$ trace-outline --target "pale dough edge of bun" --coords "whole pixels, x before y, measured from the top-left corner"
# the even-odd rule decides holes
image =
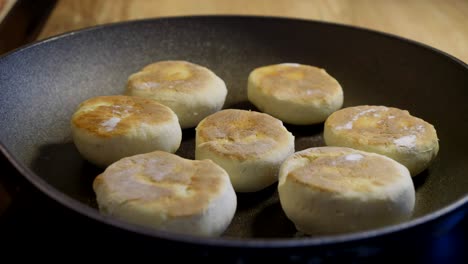
[[[280,169],[280,177],[278,188],[281,206],[288,217],[295,225],[297,229],[307,234],[332,234],[356,232],[392,225],[408,219],[412,215],[415,203],[415,192],[413,183],[406,167],[385,156],[373,153],[366,153],[369,155],[378,155],[391,162],[397,167],[401,174],[406,176],[400,178],[401,180],[391,186],[386,187],[383,192],[377,193],[373,193],[367,196],[361,195],[351,195],[335,194],[328,192],[324,192],[298,183],[292,180],[286,178],[287,174],[296,167],[307,161],[303,160],[293,160],[295,155],[293,155],[284,162]],[[345,216],[357,217],[355,221]]]
[[[122,135],[111,137],[100,137],[88,132],[77,128],[72,123],[72,137],[75,145],[80,153],[84,158],[92,163],[101,167],[105,167],[122,158],[138,154],[146,153],[151,151],[160,150],[172,153],[176,152],[180,146],[182,138],[182,132],[176,118],[163,124],[139,126],[139,128],[131,129],[129,133]]]
[[[161,211],[161,208],[153,207],[139,203],[136,201],[119,203],[115,193],[110,192],[105,184],[99,181],[93,182],[93,187],[101,213],[117,218],[121,221],[161,231],[189,235],[211,237],[219,236],[226,231],[232,220],[236,211],[237,203],[237,199],[236,194],[229,180],[227,173],[218,165],[210,161],[202,161],[209,162],[211,166],[216,166],[224,173],[223,189],[219,191],[219,196],[215,197],[203,210],[196,214],[190,216],[174,217],[167,216]]]
[[[324,141],[327,146],[336,146],[347,147],[368,152],[380,154],[391,158],[407,167],[413,177],[419,174],[430,166],[434,161],[439,151],[439,145],[438,140],[427,142],[423,148],[413,149],[406,149],[404,148],[400,149],[394,146],[374,145],[365,145],[354,141],[348,137],[337,135],[333,130],[329,124],[325,122],[323,135]]]
[[[281,100],[273,96],[264,94],[258,86],[255,77],[254,72],[251,72],[248,78],[247,85],[247,96],[249,101],[261,111],[271,115],[281,120],[286,123],[297,125],[309,125],[324,122],[328,116],[342,107],[344,99],[343,91],[341,88],[339,93],[334,96],[329,96],[325,102],[312,102],[307,104]]]
[[[218,155],[207,149],[202,145],[200,146],[196,145],[195,156],[197,160],[209,159],[218,164],[228,172],[232,184],[236,192],[255,192],[263,189],[273,184],[278,181],[278,175],[280,166],[285,159],[294,153],[294,139],[284,149],[276,151],[263,159],[241,160],[224,156]],[[245,175],[250,175],[250,177],[246,177]]]
[[[221,195],[210,204],[206,210],[190,217],[174,218],[168,220],[150,211],[146,208],[142,206],[133,206],[126,204],[118,210],[114,211],[113,215],[123,221],[151,228],[162,231],[200,236],[213,237],[219,236],[224,233],[232,221],[237,207],[237,198],[234,190],[232,186],[226,185],[224,190]]]
[[[270,152],[259,157],[254,157],[245,159],[217,153],[216,151],[211,150],[210,144],[217,144],[213,142],[206,141],[200,137],[200,132],[204,127],[205,122],[209,117],[201,121],[196,128],[195,143],[195,159],[199,160],[208,159],[213,161],[221,166],[227,171],[236,192],[254,192],[265,188],[277,182],[278,178],[279,167],[283,161],[295,151],[295,136],[285,128],[281,121],[267,114],[252,111],[257,117],[261,116],[263,118],[267,117],[278,122],[278,127],[285,136],[285,140],[280,141]],[[245,114],[250,111],[242,110]],[[225,111],[229,111],[232,109],[226,109]]]
[[[196,65],[196,66],[204,69],[210,78],[202,91],[196,90],[192,93],[187,93],[172,91],[157,91],[156,93],[147,91],[129,88],[129,83],[126,84],[125,94],[133,96],[137,96],[152,99],[172,109],[178,117],[181,128],[190,128],[196,126],[203,118],[220,110],[221,110],[225,103],[228,92],[227,87],[223,79],[222,79],[210,69],[200,65]],[[139,73],[139,71],[129,76],[129,80],[133,76]]]

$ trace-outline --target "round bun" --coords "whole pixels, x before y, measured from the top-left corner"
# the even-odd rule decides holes
[[[428,167],[438,154],[439,148],[438,138],[435,129],[432,125],[421,119],[410,115],[408,111],[402,110],[396,108],[381,106],[371,106],[365,105],[345,108],[334,113],[326,120],[324,128],[324,138],[326,145],[348,147],[365,151],[382,154],[391,158],[406,166],[409,170],[412,176],[417,175]]]
[[[180,146],[182,133],[177,117],[171,109],[153,100],[136,97],[124,96],[101,96],[89,99],[81,103],[71,119],[71,129],[74,143],[78,150],[84,158],[98,166],[105,167],[118,160],[125,157],[157,150],[161,150],[174,153]]]
[[[343,101],[343,91],[339,83],[323,69],[311,66],[292,63],[283,63],[279,64],[266,66],[254,69],[250,74],[248,78],[248,99],[261,111],[269,114],[287,123],[298,125],[306,125],[320,123],[326,120],[329,115],[342,107]]]
[[[266,114],[251,111],[231,109],[227,109],[218,112],[202,120],[196,129],[196,145],[195,156],[197,160],[210,159],[225,169],[228,173],[235,190],[239,192],[252,192],[260,190],[276,182],[280,165],[286,158],[294,152],[294,136],[285,128],[280,120]]]
[[[133,74],[128,78],[126,94],[135,96],[139,96],[153,99],[171,108],[177,115],[182,128],[194,127],[205,117],[220,110],[223,106],[227,95],[227,89],[224,81],[207,68],[185,61],[162,61],[148,65],[138,72]]]
[[[203,236],[218,236],[222,234],[231,222],[236,210],[237,203],[236,196],[226,172],[220,167],[209,160],[195,161],[182,158],[174,154],[161,151],[156,151],[124,158],[111,165],[93,181],[93,185],[99,209],[103,214],[113,216],[128,222],[164,231]]]
[[[280,171],[278,189],[281,206],[289,219],[293,222],[298,230],[310,235],[347,233],[366,230],[396,223],[408,219],[412,214],[415,202],[415,191],[411,177],[406,167],[387,157],[379,154],[360,151],[348,148],[334,147],[320,147],[307,149],[296,153],[287,159],[282,165]]]

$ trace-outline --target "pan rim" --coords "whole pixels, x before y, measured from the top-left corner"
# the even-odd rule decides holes
[[[102,223],[141,235],[178,242],[208,246],[237,248],[281,248],[322,246],[333,245],[379,237],[410,229],[417,226],[435,221],[439,218],[452,212],[468,203],[468,193],[454,202],[428,214],[403,223],[371,230],[339,235],[302,238],[298,239],[284,238],[235,238],[229,237],[207,238],[164,232],[135,225],[110,217],[103,216],[97,210],[86,205],[60,191],[37,175],[24,164],[16,159],[0,140],[0,151],[19,172],[25,178],[43,193],[65,207]],[[173,20],[194,19],[224,19],[228,18],[237,19],[303,21],[303,22],[342,28],[349,30],[364,32],[371,34],[376,34],[422,48],[449,59],[468,70],[468,65],[452,55],[423,43],[388,33],[366,28],[351,25],[307,19],[277,16],[243,15],[188,15],[186,16],[173,16],[154,18],[139,19],[120,22],[109,23],[67,32],[28,44],[20,47],[0,56],[0,60],[31,48],[69,37],[76,34],[85,34],[111,27],[118,27],[131,24],[150,23]]]

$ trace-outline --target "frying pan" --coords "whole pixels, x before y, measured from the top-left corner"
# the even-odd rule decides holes
[[[442,52],[416,42],[377,32],[348,26],[304,20],[284,18],[240,16],[195,16],[142,20],[106,25],[68,33],[23,47],[8,54],[0,59],[0,126],[1,151],[26,179],[41,191],[64,206],[122,235],[144,238],[146,242],[206,249],[241,250],[260,252],[296,254],[349,245],[370,245],[385,240],[412,239],[417,234],[446,230],[466,213],[468,201],[468,142],[465,137],[468,133],[468,68],[466,64]],[[72,142],[69,124],[70,117],[78,104],[88,98],[101,95],[122,94],[127,77],[149,63],[169,59],[187,60],[210,68],[226,82],[229,91],[224,108],[256,109],[246,100],[246,85],[249,72],[259,66],[283,62],[295,62],[323,67],[341,83],[345,94],[344,107],[363,104],[392,106],[407,110],[433,124],[437,130],[440,141],[440,151],[436,160],[428,169],[413,179],[417,192],[414,216],[408,221],[374,230],[330,236],[300,236],[281,210],[275,186],[250,194],[238,194],[238,211],[226,233],[218,238],[203,238],[166,233],[137,226],[99,214],[91,184],[93,180],[102,170],[83,160]],[[296,150],[323,145],[322,132],[323,124],[311,126],[286,126],[296,137]],[[194,129],[185,129],[183,133],[183,142],[177,154],[187,158],[194,158]]]

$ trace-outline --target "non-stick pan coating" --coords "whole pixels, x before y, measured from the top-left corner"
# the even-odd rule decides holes
[[[229,90],[225,108],[255,109],[246,101],[246,83],[249,72],[257,66],[285,62],[294,62],[313,65],[324,68],[342,84],[346,106],[366,104],[391,106],[409,110],[411,114],[423,118],[434,125],[440,139],[440,151],[437,159],[430,168],[414,179],[417,192],[415,214],[411,221],[372,232],[337,236],[336,241],[351,240],[412,227],[430,221],[450,211],[459,209],[467,203],[468,183],[468,141],[466,137],[468,133],[468,70],[465,64],[433,49],[395,37],[350,27],[300,20],[251,17],[192,17],[137,21],[94,28],[54,38],[16,51],[0,59],[0,89],[1,93],[0,116],[0,140],[9,158],[32,183],[61,203],[95,219],[134,231],[177,240],[185,237],[151,231],[99,216],[91,183],[100,170],[82,159],[74,146],[70,135],[69,120],[76,107],[81,101],[94,96],[123,93],[128,76],[151,62],[171,59],[186,60],[208,67],[225,80]],[[239,202],[238,211],[231,225],[223,237],[211,241],[222,241],[239,245],[262,241],[262,245],[290,245],[291,241],[301,240],[302,246],[334,242],[336,237],[303,237],[296,233],[294,226],[285,216],[280,206],[276,192],[276,185],[258,193],[238,195]],[[296,150],[323,145],[322,134],[323,124],[311,126],[286,126],[296,137]],[[178,154],[190,158],[194,158],[194,128],[183,131],[183,142]]]

